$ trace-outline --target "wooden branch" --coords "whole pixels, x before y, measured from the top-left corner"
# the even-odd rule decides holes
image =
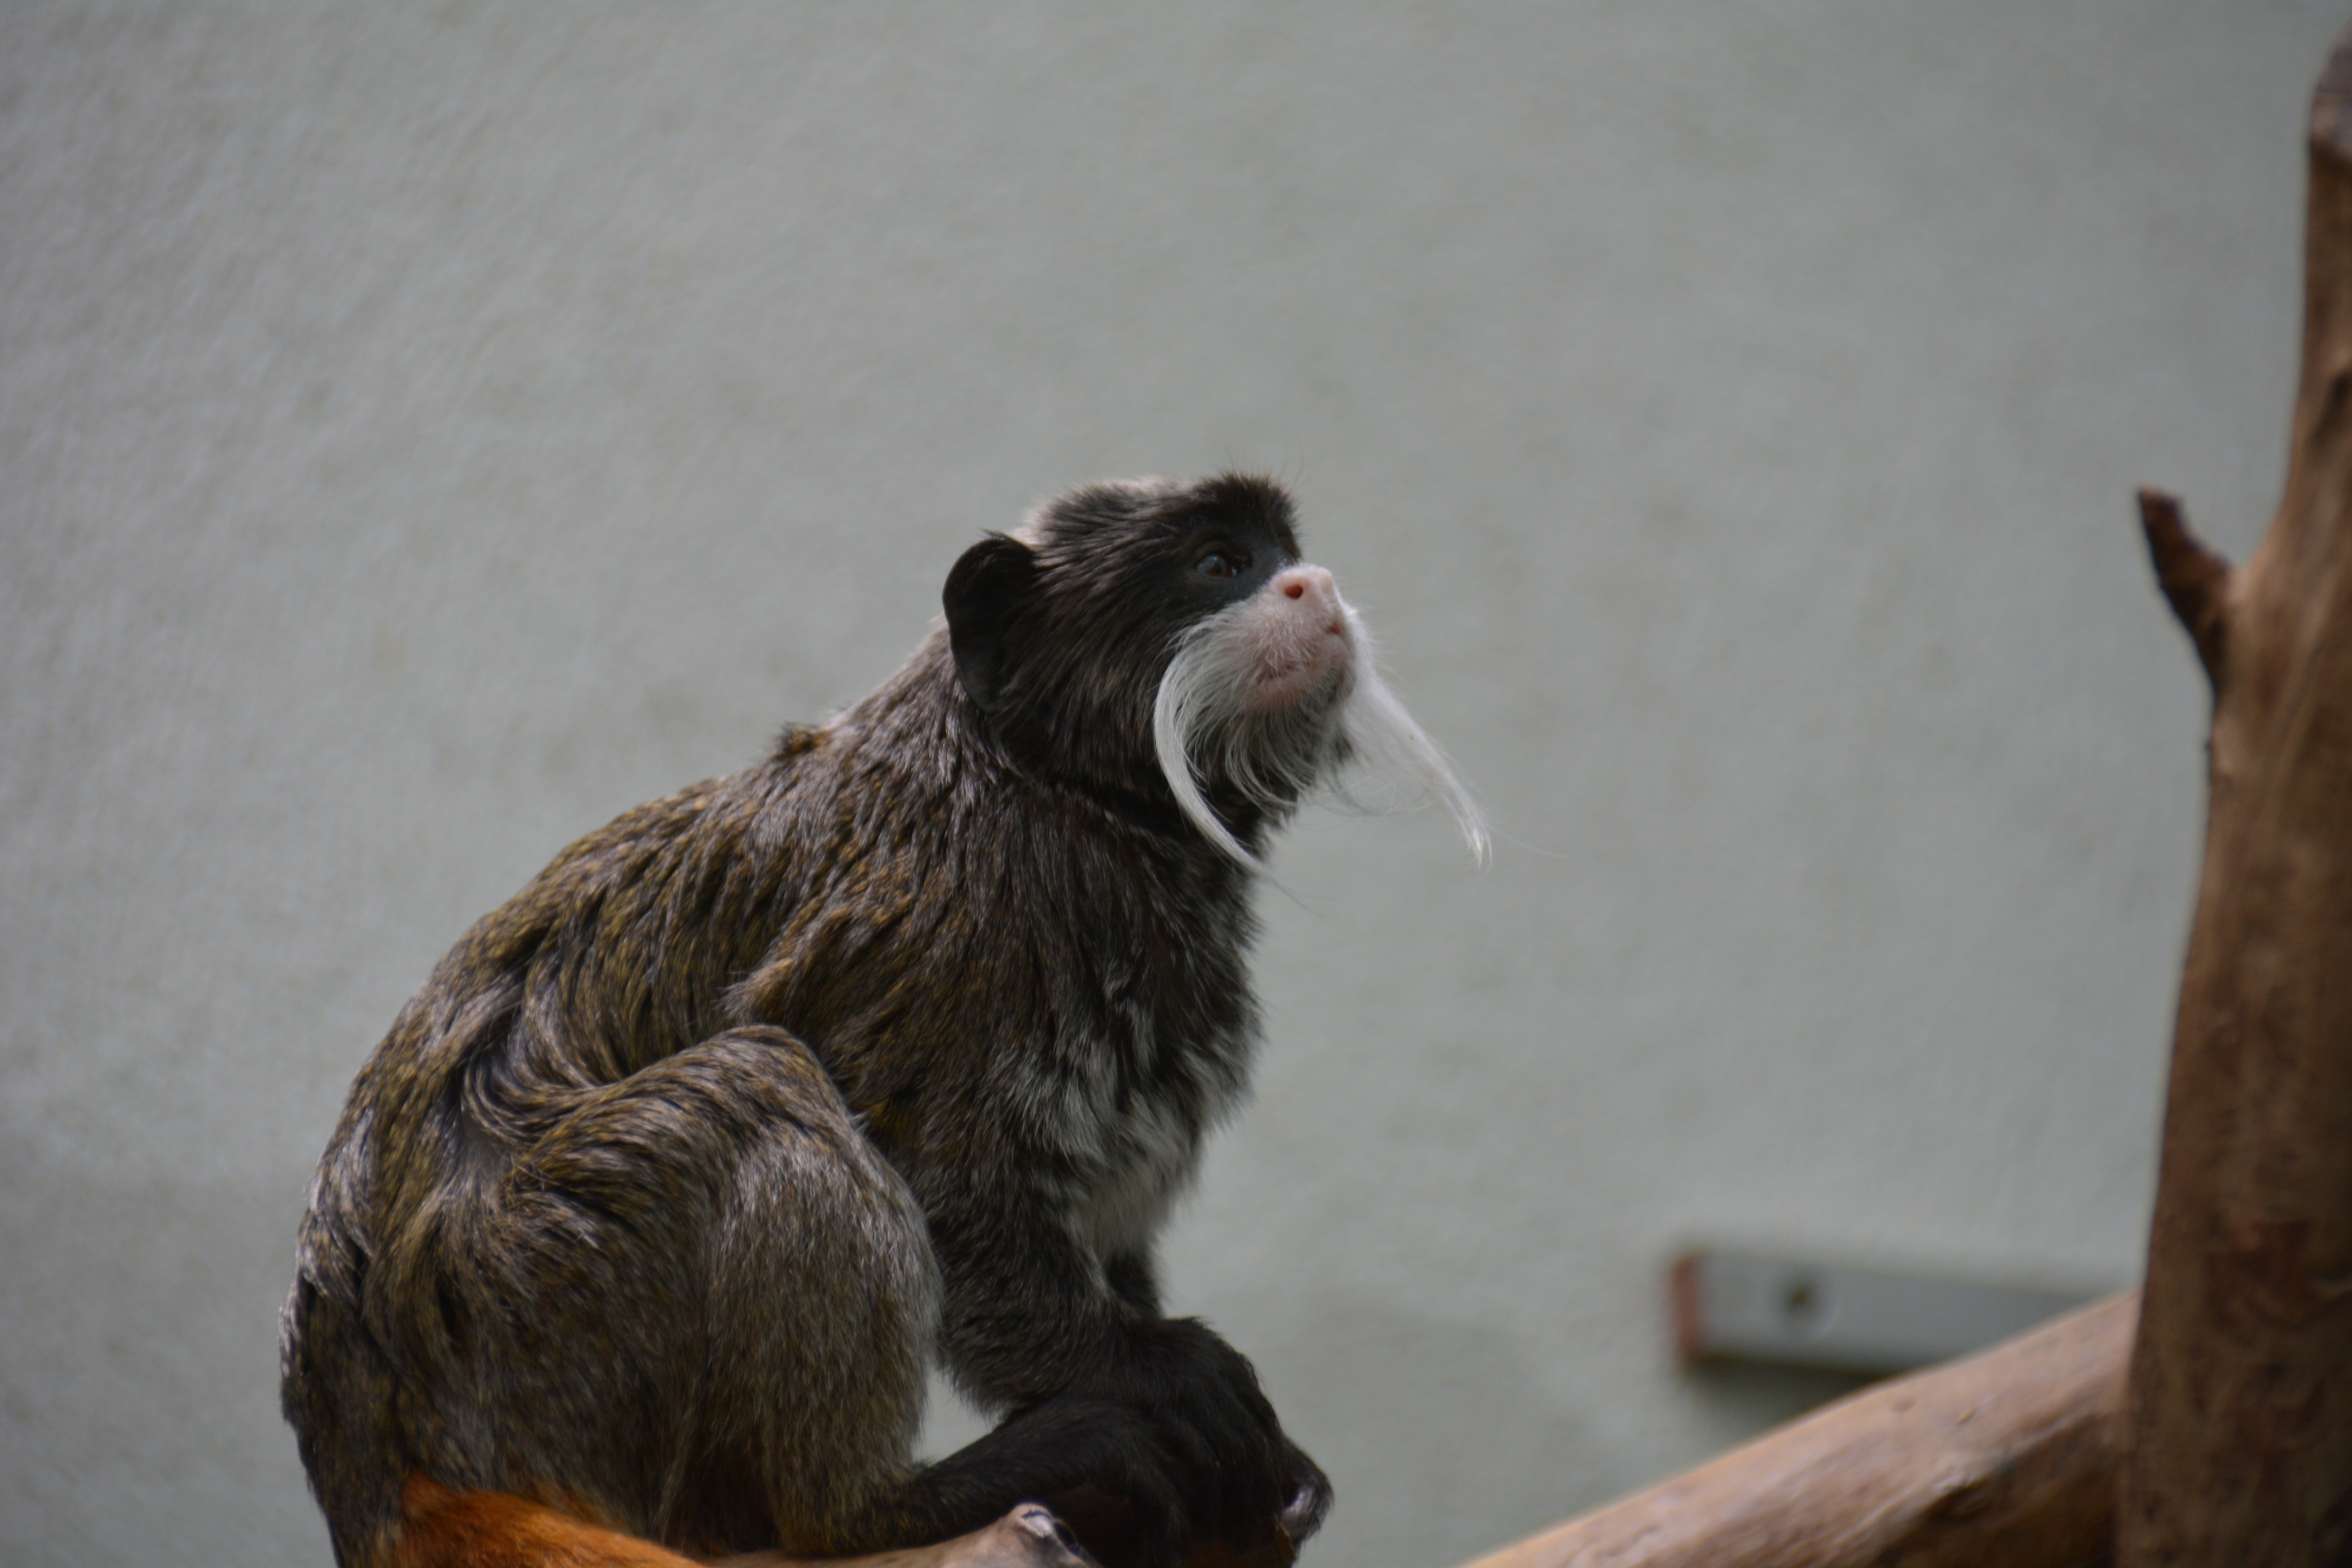
[[[937,1544],[850,1559],[808,1560],[766,1552],[726,1558],[714,1568],[1095,1568],[1095,1562],[1051,1511],[1039,1504],[1022,1504],[992,1524],[979,1531]]]
[[[2149,486],[2137,492],[2143,527],[2162,591],[2195,644],[2210,679],[2218,688],[2223,658],[2223,606],[2228,593],[2230,568],[2226,559],[2205,546],[2191,531],[2176,497]]]
[[[2105,1561],[2113,1529],[2115,1459],[2137,1297],[2116,1297],[1968,1359],[1873,1387],[1652,1489],[1479,1560],[1469,1568],[1827,1568],[1900,1561],[1907,1568],[1999,1564],[2005,1568],[2063,1568]]]
[[[849,1559],[804,1559],[772,1551],[730,1556],[710,1568],[1100,1568],[1067,1525],[1044,1504],[1029,1502],[1018,1506],[989,1527],[943,1542]],[[1188,1557],[1183,1568],[1288,1568],[1296,1560],[1298,1549],[1278,1524],[1244,1547],[1216,1540],[1200,1545]]]
[[[2117,1557],[2128,1568],[2164,1563],[2340,1564],[2352,1560],[2352,33],[2339,41],[2315,96],[2310,141],[2303,359],[2285,493],[2267,538],[2242,569],[2217,570],[2147,524],[2165,591],[2197,639],[2215,684],[2206,852],[2180,994],[2144,1311],[2133,1361]]]

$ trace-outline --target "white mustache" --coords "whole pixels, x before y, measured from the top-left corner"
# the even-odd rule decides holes
[[[1152,713],[1157,758],[1181,810],[1207,837],[1242,864],[1257,869],[1260,861],[1219,821],[1203,794],[1202,780],[1234,789],[1278,821],[1309,797],[1368,815],[1437,801],[1454,818],[1475,858],[1484,864],[1490,848],[1486,817],[1444,754],[1415,722],[1378,674],[1371,639],[1353,608],[1340,601],[1348,630],[1349,658],[1323,691],[1269,715],[1245,713],[1241,701],[1258,674],[1255,652],[1242,625],[1259,602],[1255,599],[1232,606],[1189,630],[1161,678]]]

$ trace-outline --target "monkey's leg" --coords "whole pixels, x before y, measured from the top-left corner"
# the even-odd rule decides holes
[[[1050,1399],[1022,1411],[978,1443],[924,1470],[908,1461],[937,1330],[940,1287],[923,1216],[898,1174],[868,1142],[814,1057],[783,1030],[749,1028],[716,1037],[574,1101],[515,1162],[476,1221],[451,1223],[444,1255],[467,1260],[457,1290],[407,1291],[466,1353],[432,1413],[407,1432],[430,1480],[470,1499],[431,1516],[449,1528],[505,1515],[479,1494],[560,1500],[560,1512],[702,1557],[772,1545],[798,1558],[869,1553],[936,1542],[982,1529],[1029,1499],[1105,1503],[1144,1541],[1161,1535],[1178,1503],[1147,1420],[1101,1399]],[[541,1553],[487,1559],[500,1564],[565,1561]],[[439,1527],[412,1511],[406,1529],[423,1537]]]
[[[772,1545],[814,1555],[858,1548],[875,1513],[906,1484],[935,1327],[939,1288],[920,1213],[899,1179],[862,1134],[829,1079],[797,1040],[775,1029],[727,1032],[572,1100],[498,1180],[448,1205],[395,1303],[448,1374],[438,1387],[404,1389],[404,1445],[431,1480],[451,1490],[560,1500],[565,1511],[701,1556]]]

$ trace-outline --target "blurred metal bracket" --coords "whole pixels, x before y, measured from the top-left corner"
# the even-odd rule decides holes
[[[1903,1372],[1981,1349],[2089,1301],[2093,1293],[2017,1289],[1731,1250],[1707,1249],[1685,1253],[1672,1265],[1672,1301],[1676,1353],[1685,1363],[1732,1359],[1868,1374]]]

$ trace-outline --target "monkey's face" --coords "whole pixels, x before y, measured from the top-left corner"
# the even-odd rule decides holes
[[[1203,626],[1217,626],[1219,639],[1226,642],[1227,677],[1234,684],[1236,708],[1244,715],[1266,717],[1309,702],[1347,682],[1357,642],[1349,609],[1340,598],[1331,573],[1318,565],[1295,563],[1283,567],[1251,598]]]
[[[1362,625],[1325,569],[1301,561],[1289,497],[1267,479],[1227,475],[1192,484],[1150,479],[1091,486],[1049,502],[1014,535],[993,535],[971,548],[949,577],[944,598],[960,685],[1023,767],[1091,787],[1174,802],[1210,840],[1248,862],[1260,831],[1354,758],[1402,756],[1458,810],[1475,813],[1436,752],[1378,680]]]

